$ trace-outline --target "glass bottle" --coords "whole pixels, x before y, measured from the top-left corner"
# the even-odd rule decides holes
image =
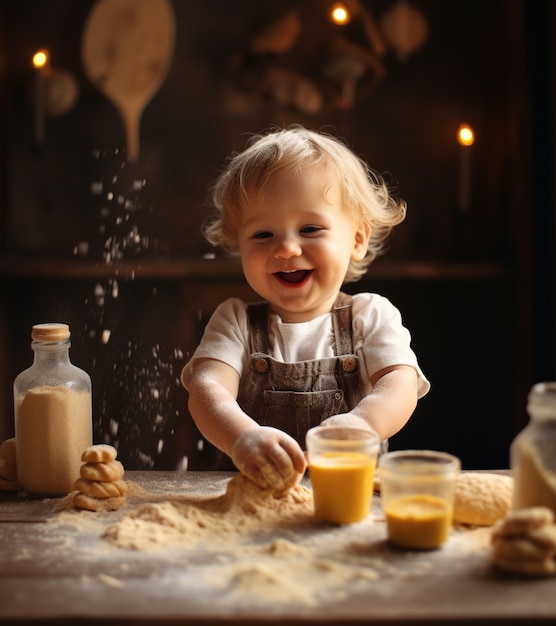
[[[74,489],[74,483],[79,476],[82,452],[92,444],[92,411],[91,380],[88,374],[71,363],[69,355],[70,341],[70,330],[67,324],[50,323],[33,325],[31,346],[34,352],[33,365],[19,374],[14,381],[14,404],[17,474],[21,487],[31,495],[51,497],[65,495]]]
[[[535,383],[528,396],[527,411],[530,417],[529,424],[515,437],[510,449],[510,464],[514,480],[514,489],[513,506],[517,509],[539,506],[551,507],[556,516],[556,382]]]

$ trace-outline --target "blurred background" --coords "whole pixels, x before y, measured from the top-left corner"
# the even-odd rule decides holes
[[[177,380],[215,306],[228,296],[254,297],[243,281],[238,263],[208,246],[199,231],[209,209],[209,189],[228,155],[243,148],[250,135],[271,127],[298,123],[342,137],[373,168],[382,173],[408,203],[408,219],[393,232],[386,252],[348,292],[371,290],[387,296],[400,309],[422,367],[433,385],[407,426],[390,441],[391,448],[414,447],[441,449],[458,455],[466,469],[508,467],[508,444],[527,422],[526,397],[532,383],[556,378],[554,167],[554,4],[548,0],[352,0],[339,3],[326,0],[48,0],[3,0],[0,13],[0,440],[14,435],[12,384],[17,373],[31,365],[30,326],[50,320],[69,323],[72,333],[71,359],[93,377],[94,443],[113,443],[127,469],[211,469],[211,453],[187,414],[187,395]],[[457,140],[461,126],[467,126],[473,138]]]

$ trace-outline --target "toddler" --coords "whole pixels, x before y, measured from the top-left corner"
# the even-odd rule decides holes
[[[232,297],[220,305],[209,320],[200,344],[182,371],[182,382],[189,393],[189,411],[201,433],[232,460],[235,467],[261,488],[285,493],[306,469],[304,449],[306,430],[320,424],[352,424],[375,430],[383,441],[402,429],[414,411],[418,400],[428,392],[430,385],[420,368],[398,310],[386,298],[370,292],[351,296],[341,291],[343,283],[358,280],[381,249],[392,228],[405,219],[406,203],[394,200],[382,178],[371,170],[339,138],[294,126],[255,137],[246,150],[230,158],[213,191],[217,217],[204,228],[208,241],[240,256],[244,277],[263,302],[249,304]]]

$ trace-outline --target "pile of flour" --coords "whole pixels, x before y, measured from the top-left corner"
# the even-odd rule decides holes
[[[265,530],[294,526],[298,527],[313,522],[313,508],[312,491],[298,484],[284,498],[275,499],[270,492],[262,490],[239,474],[230,481],[224,494],[213,498],[191,498],[183,500],[176,499],[144,504],[128,512],[117,522],[107,527],[103,536],[118,547],[145,551],[169,548],[188,548],[197,547],[201,544],[213,549],[236,543],[239,538]]]

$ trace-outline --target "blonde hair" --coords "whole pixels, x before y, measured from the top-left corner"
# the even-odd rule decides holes
[[[370,236],[366,256],[361,260],[351,262],[343,282],[356,281],[364,274],[370,264],[383,250],[385,241],[393,228],[404,220],[406,212],[406,203],[392,196],[382,176],[372,170],[340,140],[328,134],[311,131],[299,126],[284,129],[275,129],[266,134],[255,135],[245,150],[230,157],[223,172],[214,184],[212,198],[217,214],[203,226],[203,233],[208,241],[232,254],[238,254],[238,240],[237,235],[243,216],[244,209],[263,194],[268,185],[278,176],[294,174],[308,167],[323,166],[330,179],[327,189],[336,182],[341,187],[343,207],[352,212],[355,218],[370,227]]]

